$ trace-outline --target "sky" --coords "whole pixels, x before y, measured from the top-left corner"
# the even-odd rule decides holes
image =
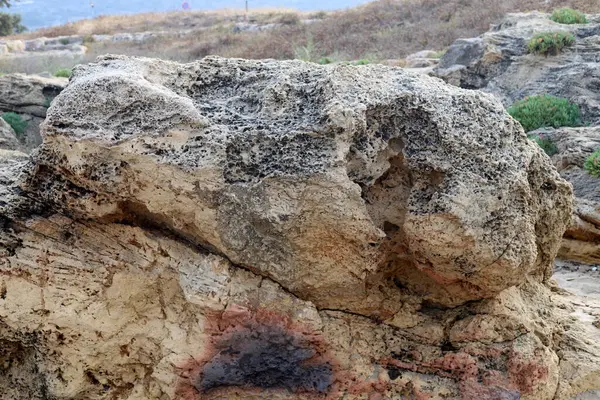
[[[43,27],[58,25],[104,14],[123,14],[144,12],[181,10],[184,0],[36,0],[23,0],[15,2],[12,8],[1,10],[21,14],[23,19],[23,24],[31,30]],[[249,0],[249,8],[274,7],[294,8],[303,11],[340,9],[354,6],[368,2],[370,0],[330,0],[326,1],[308,0]],[[245,8],[245,0],[186,0],[190,5],[192,10],[211,10],[223,8]]]

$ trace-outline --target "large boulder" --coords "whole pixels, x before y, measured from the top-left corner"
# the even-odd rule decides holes
[[[592,325],[571,321],[577,303],[560,297],[547,286],[554,258],[571,214],[571,188],[492,97],[447,86],[435,79],[384,66],[322,66],[300,62],[253,61],[210,58],[187,65],[155,60],[109,56],[75,70],[69,86],[54,100],[43,126],[44,143],[31,160],[19,153],[0,154],[0,339],[4,347],[0,393],[6,398],[123,399],[184,399],[433,398],[564,399],[599,387],[600,345],[587,339]]]
[[[381,306],[396,281],[425,296],[433,303],[449,306],[492,296],[532,275],[547,276],[571,207],[571,187],[550,167],[546,156],[527,140],[519,126],[488,96],[439,85],[439,81],[382,67],[316,69],[303,62],[275,63],[211,59],[186,67],[170,63],[116,57],[74,71],[73,82],[55,102],[43,127],[46,142],[37,161],[46,167],[33,183],[48,182],[47,201],[58,201],[71,212],[90,218],[149,218],[234,262],[271,278],[321,307],[350,310],[386,318],[396,313],[396,302]],[[55,171],[90,194],[64,197],[65,187],[54,179]],[[390,278],[385,285],[364,284],[381,280],[382,273]],[[99,170],[95,160],[111,160]]]

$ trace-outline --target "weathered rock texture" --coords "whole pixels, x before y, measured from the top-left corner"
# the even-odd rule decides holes
[[[544,128],[532,133],[538,135],[555,143],[558,151],[552,158],[555,165],[560,174],[572,184],[576,198],[574,211],[571,224],[565,233],[563,242],[558,256],[564,259],[596,264],[600,264],[600,178],[591,175],[583,169],[586,158],[592,154],[595,150],[600,149],[600,127],[582,127],[580,128],[568,128],[552,129]]]
[[[21,146],[13,129],[5,120],[0,117],[0,149],[11,150],[18,150]]]
[[[559,256],[566,259],[592,263],[600,263],[600,243],[598,210],[600,210],[600,179],[591,176],[583,170],[584,159],[600,147],[600,132],[596,126],[600,123],[600,93],[596,88],[600,81],[598,60],[600,56],[600,16],[588,15],[589,24],[577,25],[566,25],[553,22],[548,14],[534,12],[508,15],[502,23],[478,38],[457,40],[448,50],[433,73],[451,83],[464,88],[479,89],[495,95],[507,106],[529,95],[549,94],[567,98],[581,107],[584,120],[590,127],[572,129],[548,130],[533,133],[545,134],[558,145],[559,153],[552,158],[562,176],[573,185],[577,203],[570,228],[566,232]],[[535,33],[564,31],[573,33],[576,38],[575,46],[565,48],[560,54],[546,57],[527,53],[527,42]]]
[[[321,66],[299,62],[251,61],[210,58],[189,65],[111,56],[75,70],[69,86],[54,101],[43,127],[44,143],[31,161],[17,153],[0,154],[0,213],[3,229],[0,238],[0,339],[6,343],[0,390],[15,398],[107,399],[307,399],[311,398],[380,399],[565,399],[597,387],[600,380],[600,350],[593,326],[572,321],[576,303],[551,291],[546,283],[571,213],[571,189],[519,127],[489,95],[448,87],[438,80],[382,66]]]
[[[0,76],[0,114],[7,112],[14,112],[20,114],[27,123],[26,130],[22,136],[21,141],[18,145],[24,150],[29,151],[37,147],[41,144],[41,138],[39,130],[39,125],[46,116],[46,111],[54,98],[64,89],[68,82],[67,78],[46,78],[34,75],[14,74]],[[9,148],[5,146],[0,145],[0,148]],[[14,143],[12,147],[17,146]]]

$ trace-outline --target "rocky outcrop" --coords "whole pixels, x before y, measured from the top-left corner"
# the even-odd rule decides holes
[[[251,61],[210,58],[188,65],[154,60],[110,56],[75,70],[69,86],[54,101],[43,126],[44,142],[31,161],[15,152],[0,157],[0,254],[0,337],[8,350],[3,356],[9,373],[0,378],[0,392],[16,398],[179,399],[440,398],[567,399],[600,383],[600,349],[592,325],[571,321],[576,305],[547,286],[554,258],[571,214],[571,189],[519,127],[489,95],[448,87],[435,79],[383,66],[322,66],[300,62]]]
[[[472,89],[479,89],[493,94],[500,98],[506,106],[527,96],[542,94],[549,94],[570,99],[581,106],[586,122],[596,125],[600,123],[600,96],[595,88],[599,79],[598,56],[600,49],[598,42],[600,35],[600,16],[588,16],[589,24],[575,25],[568,25],[556,23],[550,20],[549,14],[532,12],[530,13],[509,14],[502,23],[494,27],[479,38],[457,40],[446,52],[433,74],[457,86]],[[527,53],[527,43],[536,33],[557,31],[572,32],[577,40],[574,46],[564,48],[560,54],[546,57]]]
[[[0,76],[0,110],[0,114],[7,112],[14,112],[20,114],[23,119],[27,122],[27,126],[19,144],[23,150],[29,151],[37,147],[41,144],[41,138],[39,130],[39,125],[46,116],[46,111],[55,97],[64,89],[68,82],[67,78],[48,78],[34,75],[14,74]],[[3,148],[16,149],[14,141],[12,147],[1,147]]]
[[[40,118],[45,118],[47,109],[54,98],[64,89],[68,82],[67,78],[47,78],[35,75],[13,74],[0,76],[0,91],[2,95],[0,99],[0,110],[5,111],[10,111],[22,114],[28,114]]]
[[[4,119],[0,118],[0,149],[11,150],[18,150],[21,146],[12,127],[7,123]]]
[[[564,258],[583,262],[600,263],[600,258],[597,211],[600,207],[600,180],[583,171],[584,159],[600,147],[600,130],[594,126],[600,123],[600,98],[596,86],[598,79],[600,48],[598,44],[600,37],[600,16],[588,16],[589,24],[575,25],[564,25],[551,21],[548,14],[534,12],[508,15],[502,23],[478,38],[457,40],[448,50],[433,73],[450,83],[465,88],[482,90],[495,95],[507,106],[529,95],[548,94],[567,98],[581,107],[584,120],[589,127],[576,128],[548,129],[530,133],[545,135],[557,144],[559,153],[553,156],[553,161],[563,177],[573,185],[577,205],[559,255]],[[549,31],[570,31],[576,38],[575,46],[565,48],[560,54],[546,57],[527,53],[527,42],[534,34]]]
[[[558,152],[552,156],[552,160],[560,174],[572,184],[576,198],[574,212],[571,224],[566,233],[558,256],[564,259],[596,264],[600,264],[600,178],[591,175],[583,169],[586,158],[596,150],[600,148],[600,127],[582,127],[580,128],[541,129],[531,133],[551,141],[555,144]]]

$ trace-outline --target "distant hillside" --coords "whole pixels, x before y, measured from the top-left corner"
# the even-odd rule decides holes
[[[21,14],[25,25],[32,29],[53,26],[101,15],[116,15],[153,12],[165,12],[181,10],[184,0],[91,0],[21,0],[14,3],[10,11]],[[254,9],[269,7],[288,7],[304,11],[325,9],[330,10],[351,7],[368,2],[368,0],[330,0],[323,2],[312,0],[248,0],[249,6]],[[186,0],[192,10],[214,10],[232,8],[244,8],[245,0]]]
[[[490,24],[499,22],[506,12],[539,10],[547,11],[557,7],[568,6],[587,12],[600,12],[600,0],[381,0],[343,11],[304,13],[286,10],[268,10],[254,11],[246,18],[243,11],[184,12],[145,14],[130,16],[107,16],[29,33],[19,37],[26,38],[41,36],[108,34],[120,32],[199,30],[197,34],[153,38],[142,42],[116,42],[86,43],[90,49],[86,58],[91,61],[99,54],[112,53],[158,57],[180,61],[190,61],[209,55],[218,55],[231,57],[288,59],[297,58],[314,61],[323,60],[349,60],[366,59],[370,60],[401,59],[410,53],[425,49],[443,49],[459,37],[474,37],[489,29]],[[241,23],[254,28],[238,29]]]

